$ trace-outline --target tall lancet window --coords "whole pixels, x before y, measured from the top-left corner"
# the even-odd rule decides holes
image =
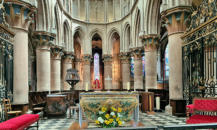
[[[131,61],[130,66],[130,73],[131,77],[134,77],[134,57],[131,57],[130,63]]]
[[[169,79],[169,61],[168,48],[168,44],[165,51],[165,79]]]
[[[145,78],[145,56],[142,57],[143,70],[143,75]]]
[[[94,80],[98,79],[99,81],[100,77],[100,75],[99,66],[100,68],[99,63],[99,55],[100,54],[96,53],[94,55]]]

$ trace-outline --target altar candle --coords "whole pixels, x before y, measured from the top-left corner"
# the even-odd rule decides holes
[[[85,87],[85,91],[88,91],[88,83],[86,83]]]
[[[130,90],[130,82],[128,82],[127,85],[127,90]]]
[[[160,97],[156,97],[156,109],[159,110],[160,110]]]

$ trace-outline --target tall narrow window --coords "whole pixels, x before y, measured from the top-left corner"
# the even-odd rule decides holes
[[[130,66],[130,71],[131,77],[134,77],[134,59],[135,58],[131,57],[131,59],[130,63],[131,61]]]
[[[98,79],[99,81],[100,77],[99,64],[99,55],[100,54],[96,53],[94,55],[94,80]]]
[[[169,77],[169,62],[168,49],[168,44],[165,51],[165,79],[168,79]]]
[[[143,71],[143,75],[145,78],[145,56],[143,56],[142,59]]]

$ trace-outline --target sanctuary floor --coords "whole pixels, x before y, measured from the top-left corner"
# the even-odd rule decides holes
[[[178,117],[169,115],[165,113],[156,113],[153,115],[149,115],[145,113],[140,113],[140,120],[144,125],[148,127],[152,126],[156,126],[173,125],[177,125],[186,124],[185,121],[186,118],[184,117]],[[39,130],[67,130],[74,121],[78,121],[77,119],[59,118],[53,118],[51,119],[41,119],[39,123]],[[97,126],[94,124],[89,124],[88,128],[94,128]],[[28,130],[36,130],[36,128],[31,128]]]

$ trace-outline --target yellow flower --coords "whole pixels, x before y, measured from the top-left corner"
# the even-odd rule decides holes
[[[113,115],[113,118],[116,118],[116,115]]]
[[[117,111],[117,109],[113,107],[110,108],[114,111]]]
[[[102,107],[101,110],[103,112],[104,112],[108,109],[106,107]]]
[[[119,112],[122,112],[122,108],[119,108],[119,106],[117,111]]]
[[[109,119],[110,123],[112,123],[114,119]]]
[[[107,114],[104,116],[108,119],[110,116],[111,115]]]
[[[100,123],[97,119],[95,122],[96,124],[100,124]]]
[[[105,120],[105,123],[108,125],[110,122],[107,120]]]
[[[117,116],[116,121],[119,121],[121,119],[118,117]]]
[[[123,123],[120,121],[118,121],[118,125],[121,125]]]

